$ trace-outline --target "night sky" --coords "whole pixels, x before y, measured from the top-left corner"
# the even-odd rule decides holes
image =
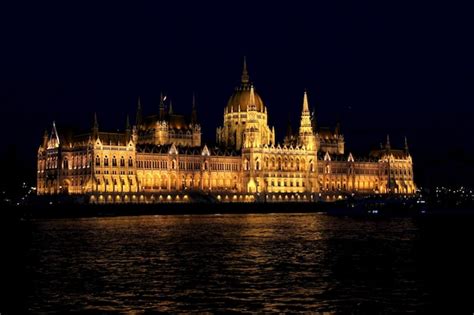
[[[279,4],[263,1],[259,4],[227,1],[202,3],[173,1],[165,2],[94,3],[37,1],[30,3],[0,3],[0,123],[2,134],[1,156],[5,159],[15,156],[23,177],[34,179],[36,153],[45,129],[50,130],[53,119],[61,126],[72,126],[89,131],[94,111],[98,114],[101,130],[123,130],[128,112],[134,121],[137,97],[141,97],[145,114],[157,113],[161,90],[172,100],[174,111],[190,113],[193,90],[197,98],[198,114],[204,129],[204,142],[215,142],[215,127],[222,124],[223,109],[240,78],[243,55],[247,56],[250,78],[269,109],[269,125],[275,125],[278,140],[283,139],[289,115],[295,131],[298,126],[304,88],[308,90],[310,106],[316,108],[318,124],[333,126],[339,119],[346,138],[346,151],[365,156],[390,134],[392,146],[403,147],[403,137],[407,136],[415,164],[415,178],[418,185],[471,184],[474,173],[474,122],[474,30],[473,7],[462,6],[449,1],[382,1],[366,2],[314,1]]]

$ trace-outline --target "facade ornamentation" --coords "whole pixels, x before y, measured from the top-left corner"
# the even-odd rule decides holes
[[[39,195],[64,194],[82,196],[92,203],[163,202],[184,202],[205,196],[222,202],[269,201],[308,201],[341,199],[350,194],[414,194],[416,189],[413,178],[412,158],[405,138],[405,148],[400,150],[392,149],[388,135],[385,146],[371,152],[368,157],[356,157],[344,151],[345,141],[338,124],[334,130],[317,126],[315,114],[310,112],[308,94],[304,91],[299,131],[296,135],[289,130],[282,144],[275,142],[275,128],[268,125],[268,110],[250,80],[245,59],[241,82],[230,98],[224,110],[223,126],[216,129],[216,146],[201,145],[201,126],[198,121],[196,104],[194,94],[192,99],[191,114],[187,116],[174,113],[171,102],[161,95],[157,115],[143,117],[140,98],[137,105],[136,121],[132,128],[127,116],[124,132],[109,133],[100,131],[98,120],[95,114],[91,132],[80,135],[70,136],[53,125],[50,133],[45,132],[42,143],[38,149],[37,191]]]

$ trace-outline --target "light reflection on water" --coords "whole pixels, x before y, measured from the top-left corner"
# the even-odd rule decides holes
[[[151,216],[54,220],[35,222],[31,251],[32,263],[28,267],[33,276],[33,291],[28,300],[29,311],[118,311],[122,312],[143,310],[168,312],[191,311],[262,311],[269,312],[304,311],[344,313],[356,309],[360,305],[390,313],[419,310],[423,306],[424,284],[417,275],[414,246],[418,231],[412,219],[361,220],[313,214],[276,214],[266,215]]]

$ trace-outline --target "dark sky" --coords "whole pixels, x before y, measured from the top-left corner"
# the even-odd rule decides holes
[[[190,2],[172,1],[129,2],[125,4],[98,2],[90,4],[67,1],[59,2],[38,1],[30,3],[0,3],[0,101],[2,141],[1,152],[3,157],[15,148],[26,174],[33,174],[37,148],[45,128],[49,129],[54,119],[60,125],[72,125],[88,130],[94,111],[98,113],[101,128],[110,130],[123,129],[127,112],[134,116],[137,96],[141,96],[145,113],[157,113],[160,90],[172,98],[175,111],[190,111],[193,90],[197,96],[198,112],[204,128],[204,138],[214,141],[215,127],[221,124],[223,109],[240,77],[243,55],[247,56],[251,79],[268,107],[270,124],[275,126],[279,140],[284,136],[288,114],[297,128],[304,88],[308,89],[310,106],[315,107],[319,125],[333,125],[340,119],[348,151],[366,153],[381,142],[390,133],[393,146],[402,146],[406,134],[415,162],[416,181],[423,185],[472,183],[474,158],[473,123],[474,88],[473,7],[448,1],[355,1],[348,3],[337,1],[293,1],[282,4],[268,2],[254,3],[223,1],[219,3],[199,1]]]

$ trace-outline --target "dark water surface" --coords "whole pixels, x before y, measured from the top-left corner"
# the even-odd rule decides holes
[[[455,314],[459,311],[471,311],[474,259],[470,257],[473,247],[470,236],[473,230],[471,220],[452,223],[443,220],[421,221],[410,218],[364,219],[333,217],[320,214],[272,214],[262,215],[153,216],[46,220],[34,221],[29,227],[32,236],[23,243],[21,252],[22,262],[13,260],[11,271],[16,279],[10,293],[2,296],[17,304],[18,310],[33,312],[61,312],[68,311],[115,312],[152,311],[175,312],[204,311],[296,312],[301,311],[326,312],[337,314],[394,314],[408,312],[427,313],[443,310]]]

